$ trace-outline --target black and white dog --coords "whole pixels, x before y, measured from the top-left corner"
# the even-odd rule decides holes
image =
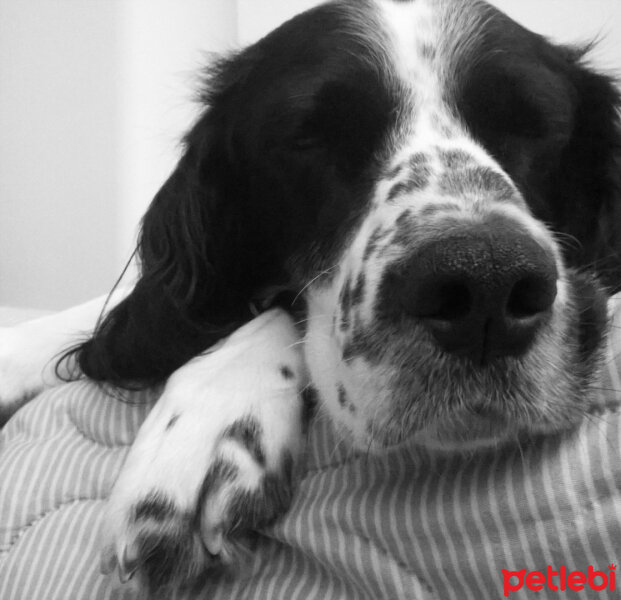
[[[88,377],[126,387],[166,384],[162,395],[142,427],[109,501],[103,566],[128,578],[136,571],[154,586],[191,580],[215,565],[232,562],[236,537],[285,511],[292,493],[296,461],[302,443],[300,390],[309,383],[317,390],[322,409],[357,447],[381,449],[407,440],[448,451],[472,450],[572,428],[593,408],[590,391],[596,376],[607,326],[607,297],[621,288],[621,133],[618,92],[610,78],[589,67],[584,48],[552,45],[480,0],[336,0],[297,16],[255,44],[211,67],[203,96],[205,110],[185,139],[185,153],[144,216],[138,249],[142,273],[134,288],[113,293],[104,319],[95,327],[103,299],[8,331],[0,335],[0,401],[5,414],[76,366]],[[275,290],[290,290],[295,297],[291,311],[273,307],[253,316],[252,306],[268,307]],[[73,341],[76,332],[95,329],[92,337],[63,359],[56,374],[52,358]],[[289,315],[304,311],[299,323]]]

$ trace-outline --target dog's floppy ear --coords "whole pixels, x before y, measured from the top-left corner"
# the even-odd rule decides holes
[[[78,361],[83,372],[92,379],[108,381],[125,387],[149,385],[162,381],[174,370],[251,318],[249,304],[253,292],[274,281],[279,261],[272,250],[279,243],[273,227],[260,220],[268,218],[270,211],[265,209],[257,218],[258,208],[248,209],[247,186],[235,168],[226,108],[217,96],[225,92],[216,90],[209,99],[211,104],[186,137],[184,153],[175,170],[154,198],[143,219],[138,244],[141,274],[132,293],[105,317],[90,340],[78,348]]]
[[[576,238],[578,244],[568,243],[569,261],[575,266],[593,269],[610,292],[621,291],[621,126],[619,112],[621,104],[619,91],[613,78],[594,71],[583,59],[584,52],[574,52],[573,67],[571,74],[573,85],[577,93],[572,136],[563,153],[553,185],[552,194],[556,196],[554,203],[561,214],[561,229]]]

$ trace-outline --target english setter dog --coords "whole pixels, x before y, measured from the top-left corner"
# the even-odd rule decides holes
[[[89,378],[127,388],[163,385],[163,393],[139,432],[109,500],[102,565],[126,578],[136,573],[153,588],[190,581],[218,566],[234,563],[239,538],[285,511],[295,488],[296,466],[303,443],[303,387],[313,386],[321,409],[356,446],[378,450],[408,441],[441,451],[469,451],[574,428],[593,407],[591,390],[599,369],[608,322],[607,297],[621,288],[621,154],[620,97],[612,79],[589,65],[586,47],[556,45],[529,31],[481,0],[334,0],[295,17],[253,45],[210,66],[202,95],[204,110],[187,135],[181,160],[144,215],[138,246],[141,274],[133,288],[114,291],[99,322],[104,299],[2,332],[0,339],[0,403],[5,418],[30,396],[78,371]],[[92,331],[90,339],[53,361],[83,331]]]

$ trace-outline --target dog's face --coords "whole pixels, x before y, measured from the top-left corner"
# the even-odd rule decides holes
[[[370,190],[357,196],[359,221],[339,233],[343,241],[336,255],[324,261],[306,291],[309,308],[305,351],[312,379],[335,420],[362,446],[393,444],[412,437],[420,443],[450,449],[463,449],[542,432],[558,431],[578,422],[589,407],[589,394],[606,323],[606,298],[593,278],[570,267],[562,255],[562,236],[555,236],[555,202],[572,202],[554,187],[562,177],[573,178],[560,163],[572,142],[579,108],[575,83],[571,78],[572,52],[550,46],[480,2],[383,2],[365,9],[374,13],[373,31],[361,36],[373,49],[367,60],[382,65],[382,84],[370,85],[374,77],[362,68],[353,79],[361,82],[351,90],[338,89],[336,106],[365,106],[365,121],[383,124],[372,155],[368,156],[360,177],[373,173]],[[338,142],[348,135],[355,145],[356,128],[343,113]]]
[[[267,159],[279,162],[290,183],[293,211],[304,198],[304,232],[311,237],[290,259],[308,301],[306,352],[311,378],[334,419],[362,445],[395,443],[412,436],[422,443],[460,448],[512,438],[521,434],[563,429],[583,417],[605,323],[605,297],[593,280],[565,266],[559,241],[541,220],[553,218],[560,198],[556,179],[574,175],[554,172],[573,139],[580,99],[570,72],[575,55],[531,35],[482,2],[418,2],[339,4],[302,17],[274,35],[297,41],[285,57],[286,64],[267,85],[282,97],[268,100],[268,113],[291,119],[282,129],[266,118],[270,134],[286,135],[268,144],[283,155]],[[312,23],[322,31],[302,33]]]
[[[213,67],[203,99],[208,108],[186,139],[186,153],[145,216],[141,241],[143,276],[131,301],[120,309],[133,315],[117,321],[148,330],[157,352],[119,353],[114,373],[139,377],[166,374],[239,321],[250,298],[269,285],[289,285],[306,300],[306,354],[312,380],[333,418],[362,446],[395,444],[409,437],[425,445],[466,448],[569,427],[585,415],[606,327],[606,295],[621,285],[617,227],[621,184],[618,96],[610,80],[586,67],[580,50],[550,44],[479,0],[342,0],[318,7],[291,20],[253,46]]]

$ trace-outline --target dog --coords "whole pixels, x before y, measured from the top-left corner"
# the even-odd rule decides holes
[[[303,388],[315,389],[321,409],[356,447],[378,451],[408,441],[442,452],[469,452],[572,429],[594,408],[591,390],[598,373],[608,324],[607,297],[621,289],[621,157],[620,97],[614,81],[588,64],[588,47],[554,45],[481,0],[336,0],[302,13],[249,47],[210,66],[201,96],[204,110],[186,137],[183,156],[143,217],[138,245],[141,272],[136,284],[76,308],[2,332],[0,339],[0,402],[5,418],[40,389],[79,374],[123,388],[162,386],[162,394],[141,429],[111,494],[104,532],[102,568],[126,580],[136,573],[151,590],[186,583],[235,562],[244,534],[284,513],[292,497],[303,439]],[[85,331],[93,334],[54,363],[53,358]]]

